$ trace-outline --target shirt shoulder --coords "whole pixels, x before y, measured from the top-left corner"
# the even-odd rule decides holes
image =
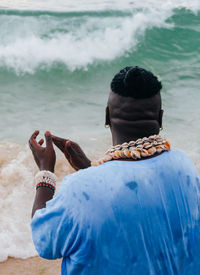
[[[98,166],[93,166],[86,169],[79,170],[79,171],[64,177],[61,184],[61,188],[65,187],[70,188],[71,185],[82,183],[83,187],[86,182],[88,186],[89,183],[95,184],[94,183],[105,181],[107,182],[115,180],[116,181],[120,178],[124,178],[125,174],[129,175],[135,178],[140,177],[139,173],[143,175],[145,170],[151,175],[155,170],[163,171],[169,169],[175,172],[179,170],[182,170],[189,173],[190,172],[198,174],[195,166],[192,161],[184,151],[177,149],[172,149],[170,152],[166,152],[156,157],[139,161],[120,161],[116,160],[114,161],[110,161]],[[132,173],[129,173],[130,169],[132,170]]]

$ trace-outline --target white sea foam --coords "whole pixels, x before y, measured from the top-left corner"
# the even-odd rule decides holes
[[[34,196],[34,174],[36,173],[37,169],[33,161],[33,159],[29,149],[25,147],[12,143],[0,143],[0,217],[0,242],[1,246],[0,253],[0,262],[6,260],[8,256],[19,258],[25,258],[37,255],[34,247],[32,241],[30,227],[31,212]],[[60,159],[57,164],[56,169],[58,173],[59,179],[64,175],[73,171],[67,166],[66,162]]]
[[[141,1],[133,0],[108,0],[110,1],[104,0],[101,1],[97,0],[70,0],[66,1],[62,0],[14,0],[16,1],[8,0],[1,0],[1,6],[5,8],[16,9],[32,10],[67,11],[81,11],[86,10],[92,11],[114,9],[125,10],[133,8],[153,8],[158,7],[162,9],[186,8],[195,11],[200,8],[200,4],[199,0],[165,0],[167,1],[159,0],[145,0]]]
[[[28,153],[15,144],[6,144],[4,143],[0,145],[0,154],[1,158],[0,161],[1,165],[0,176],[0,198],[1,196],[0,205],[0,223],[1,227],[0,234],[0,241],[1,245],[0,256],[0,261],[6,260],[8,256],[24,258],[36,255],[31,241],[31,237],[29,225],[30,215],[30,210],[27,211],[33,199],[33,167],[28,160]]]
[[[146,30],[155,26],[160,27],[170,27],[165,21],[171,14],[171,11],[161,13],[157,10],[149,10],[144,12],[136,12],[135,14],[124,17],[113,16],[111,17],[91,17],[85,16],[79,23],[80,18],[60,19],[49,16],[43,16],[40,18],[31,18],[11,16],[11,21],[6,22],[6,16],[2,16],[2,32],[0,42],[0,67],[5,67],[12,69],[18,73],[34,73],[37,67],[48,68],[58,62],[66,65],[70,71],[79,68],[87,68],[88,65],[96,62],[109,61],[123,55],[129,50],[136,46],[141,36],[143,36]],[[79,24],[75,28],[73,24]],[[69,31],[69,23],[71,27]],[[13,25],[17,27],[12,28]]]
[[[56,63],[63,63],[69,70],[82,69],[87,69],[88,65],[104,61],[110,61],[125,54],[130,50],[134,49],[147,30],[154,27],[168,27],[173,26],[165,22],[173,13],[175,8],[185,8],[197,12],[200,8],[200,2],[195,0],[191,1],[182,0],[170,1],[155,0],[153,1],[148,0],[140,2],[138,1],[94,1],[85,0],[84,2],[80,1],[60,1],[49,0],[47,1],[36,1],[32,2],[24,1],[17,1],[18,5],[12,3],[13,1],[7,2],[7,8],[25,7],[28,9],[71,11],[88,10],[93,11],[111,9],[118,10],[129,11],[129,14],[106,16],[94,16],[83,15],[81,18],[74,15],[70,17],[61,17],[54,15],[28,16],[12,15],[0,15],[1,32],[0,33],[0,67],[13,70],[17,73],[33,73],[39,68],[48,69]]]

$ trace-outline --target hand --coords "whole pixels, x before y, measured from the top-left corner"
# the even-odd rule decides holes
[[[73,168],[77,171],[77,170],[87,168],[91,166],[91,161],[87,158],[85,154],[78,144],[72,141],[68,140],[58,137],[52,135],[52,139],[54,144],[62,151],[69,162]]]
[[[54,169],[56,158],[55,152],[53,146],[51,133],[47,131],[45,134],[46,146],[47,147],[42,147],[42,145],[44,142],[44,140],[42,139],[38,142],[36,141],[37,135],[38,137],[39,132],[37,129],[32,135],[29,141],[29,145],[34,157],[36,163],[40,170],[45,170],[49,171],[54,172]]]

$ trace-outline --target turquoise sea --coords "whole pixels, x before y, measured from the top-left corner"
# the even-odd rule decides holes
[[[0,194],[2,199],[0,203],[0,225],[3,230],[0,234],[0,241],[3,248],[0,252],[0,261],[5,260],[8,256],[25,257],[35,255],[35,251],[32,245],[29,229],[30,212],[34,191],[33,176],[36,170],[32,157],[27,146],[27,142],[32,132],[38,128],[42,135],[46,129],[57,135],[78,141],[92,158],[102,155],[111,142],[109,131],[104,128],[104,112],[110,87],[110,82],[114,75],[122,68],[128,65],[138,65],[148,69],[159,76],[163,84],[162,92],[164,113],[164,129],[162,134],[168,137],[173,145],[186,151],[198,166],[200,159],[200,35],[200,0],[182,1],[146,0],[142,1],[84,0],[57,1],[53,0],[38,1],[18,0],[14,1],[0,0]],[[59,154],[57,170],[60,177],[70,171],[69,167]]]

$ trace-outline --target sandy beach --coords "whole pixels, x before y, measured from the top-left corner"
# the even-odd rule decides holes
[[[43,259],[39,257],[31,257],[33,258],[23,259],[8,258],[8,260],[0,263],[0,275],[53,275],[60,274],[61,266],[61,260],[56,260],[50,261]]]

